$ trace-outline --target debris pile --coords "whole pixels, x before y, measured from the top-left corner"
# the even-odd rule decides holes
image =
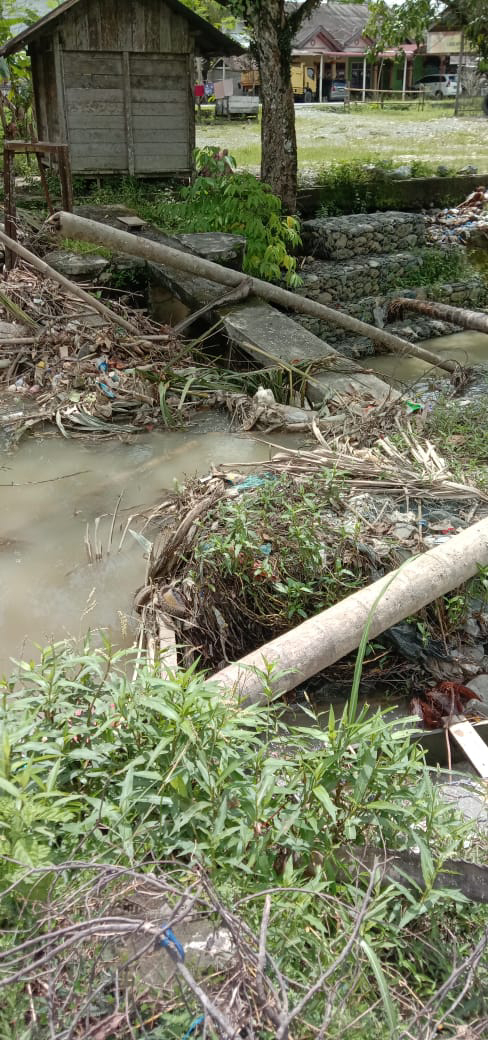
[[[224,467],[189,485],[152,515],[158,533],[151,547],[147,582],[136,597],[144,640],[164,649],[158,634],[173,630],[181,661],[187,667],[197,658],[205,668],[217,669],[247,653],[386,574],[410,556],[421,552],[468,525],[479,508],[488,511],[488,495],[465,483],[455,481],[430,443],[420,444],[409,429],[400,448],[385,436],[374,448],[356,449],[344,442],[310,451],[286,451],[257,466],[248,477]],[[410,656],[386,639],[386,648],[371,655],[379,674],[387,677],[389,666],[403,682],[407,675],[431,675],[463,681],[479,670],[470,657],[470,641],[464,635],[448,647],[444,640],[453,627],[437,606],[425,619],[426,631],[443,640],[445,654],[429,650]],[[442,503],[449,503],[445,521],[437,519]],[[459,521],[453,524],[452,510],[457,510]]]
[[[307,402],[308,385],[314,382],[310,362],[239,372],[206,364],[197,344],[179,342],[176,331],[153,323],[143,311],[130,308],[120,300],[112,305],[112,322],[96,312],[84,301],[23,265],[19,265],[5,278],[0,296],[0,315],[11,321],[0,322],[2,357],[0,361],[0,386],[7,394],[0,418],[0,430],[15,444],[24,433],[52,423],[63,436],[108,436],[134,434],[160,425],[175,427],[190,419],[199,408],[224,407],[231,415],[231,425],[246,432],[256,428],[269,432],[280,428],[292,432],[309,432],[324,444],[324,434],[346,429],[350,433],[381,422],[383,429],[392,423],[398,408],[396,399],[385,409],[379,409],[373,398],[359,401],[354,390],[333,394],[315,410]],[[119,312],[123,326],[116,324]],[[204,363],[193,363],[198,356]]]
[[[485,236],[488,245],[488,191],[484,186],[480,186],[466,198],[464,202],[455,207],[447,208],[439,211],[432,217],[427,217],[428,224],[426,234],[427,241],[439,245],[467,244],[472,238],[474,233]]]
[[[0,428],[14,441],[40,424],[51,422],[67,437],[68,431],[101,435],[137,432],[165,419],[166,407],[159,381],[176,355],[183,365],[187,360],[187,351],[178,343],[172,329],[155,325],[143,311],[130,310],[120,302],[113,304],[115,320],[111,325],[88,307],[56,285],[19,264],[4,280],[0,298],[2,317],[10,318],[1,325],[2,365],[0,372],[4,391],[10,395],[9,403],[0,419]],[[116,325],[117,312],[123,320],[129,313],[136,332],[132,335]]]

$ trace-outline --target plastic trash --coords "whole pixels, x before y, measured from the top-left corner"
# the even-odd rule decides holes
[[[265,474],[261,476],[250,475],[243,481],[236,485],[235,486],[235,490],[239,493],[244,491],[251,490],[261,487],[271,480],[276,480],[277,478],[272,474]]]
[[[112,389],[105,383],[100,381],[96,384],[102,392],[110,399],[115,399],[116,395]]]

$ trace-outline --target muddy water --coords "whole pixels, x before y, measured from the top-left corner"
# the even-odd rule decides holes
[[[130,535],[119,554],[116,550],[120,538],[115,537],[112,555],[100,564],[88,566],[84,542],[86,524],[103,514],[109,514],[100,524],[100,539],[106,547],[113,509],[122,490],[120,521],[124,527],[127,517],[142,506],[151,506],[186,475],[207,474],[212,463],[239,463],[267,460],[270,448],[248,436],[230,435],[227,429],[208,433],[198,429],[184,432],[161,432],[138,437],[133,443],[66,441],[59,437],[25,440],[15,454],[0,454],[0,646],[0,674],[11,672],[11,658],[37,657],[35,644],[44,645],[52,638],[79,637],[89,629],[102,628],[117,645],[131,645],[136,625],[132,613],[132,596],[145,575],[144,551]],[[63,479],[55,479],[74,472],[79,475]]]
[[[467,331],[426,341],[421,344],[440,356],[449,357],[463,365],[486,365],[488,375],[488,335],[471,331]],[[414,385],[419,381],[423,384],[428,377],[429,381],[443,378],[444,373],[439,369],[431,367],[418,359],[409,357],[405,358],[394,355],[384,355],[367,359],[367,366],[382,376],[406,386]]]

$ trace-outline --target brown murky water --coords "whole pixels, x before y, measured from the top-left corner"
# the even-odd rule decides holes
[[[84,542],[86,524],[102,514],[109,514],[100,524],[101,541],[106,546],[112,516],[119,493],[124,492],[116,535],[130,514],[144,505],[150,507],[183,477],[207,473],[213,463],[238,463],[267,460],[271,449],[249,436],[232,435],[227,430],[209,433],[191,429],[186,432],[162,432],[140,437],[130,445],[117,442],[93,443],[50,437],[43,440],[25,439],[16,453],[0,455],[0,660],[0,674],[11,672],[11,658],[37,657],[35,644],[44,645],[52,638],[79,637],[89,629],[102,628],[117,645],[131,645],[135,629],[131,597],[144,578],[146,564],[142,548],[129,534],[120,553],[116,552],[120,537],[115,537],[111,556],[100,564],[88,565]],[[79,472],[77,476],[59,480],[59,476]]]
[[[449,357],[457,361],[462,365],[488,365],[488,335],[476,332],[468,331],[422,342],[422,345],[440,356]],[[392,355],[385,355],[366,359],[367,366],[377,373],[407,386],[412,386],[419,381],[424,383],[426,379],[433,380],[445,377],[441,369],[434,368],[415,358]]]

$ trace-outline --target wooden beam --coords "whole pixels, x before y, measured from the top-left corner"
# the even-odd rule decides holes
[[[56,80],[56,86],[58,110],[58,119],[59,133],[63,143],[68,143],[68,135],[66,113],[66,99],[64,79],[63,59],[59,32],[54,32],[52,37],[53,41],[53,51]]]
[[[40,141],[35,142],[23,140],[6,140],[4,143],[5,150],[16,153],[56,153],[60,146],[59,143]]]
[[[10,151],[4,149],[4,226],[6,236],[13,241],[17,241],[16,218],[15,184],[14,157]],[[11,270],[15,262],[15,257],[13,252],[6,244],[5,251],[5,266],[6,270]]]
[[[488,747],[469,721],[462,716],[454,718],[452,722],[448,727],[448,732],[454,739],[463,752],[466,757],[483,779],[488,780]]]
[[[128,171],[131,176],[135,176],[135,151],[133,121],[132,102],[131,80],[130,57],[128,52],[124,50],[123,55],[123,76],[122,74],[124,102],[125,128],[127,151],[127,155]]]
[[[57,150],[58,164],[58,168],[60,183],[63,209],[73,212],[73,194],[70,155],[69,145],[60,145]]]

